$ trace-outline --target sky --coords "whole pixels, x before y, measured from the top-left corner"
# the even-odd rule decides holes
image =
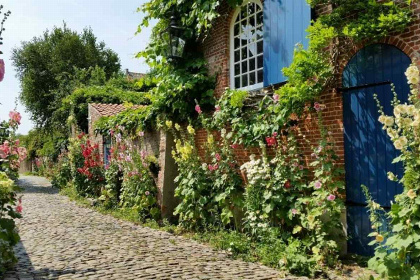
[[[13,12],[5,24],[5,30],[2,35],[4,44],[0,47],[3,53],[0,57],[5,60],[6,73],[3,82],[0,82],[0,120],[8,119],[9,112],[15,108],[20,89],[20,85],[10,59],[13,48],[20,47],[21,42],[30,40],[34,37],[41,36],[46,29],[51,30],[53,26],[62,26],[64,21],[69,28],[80,32],[86,27],[91,27],[99,41],[104,41],[108,47],[115,51],[120,57],[122,69],[128,69],[133,72],[147,72],[148,68],[144,61],[134,58],[135,54],[146,47],[151,32],[150,28],[143,30],[141,34],[135,35],[138,25],[142,19],[143,15],[135,10],[147,0],[17,0],[0,0],[0,5],[4,6],[3,12],[9,10]],[[34,125],[24,107],[19,102],[16,109],[22,113],[22,123],[17,133],[26,134]]]

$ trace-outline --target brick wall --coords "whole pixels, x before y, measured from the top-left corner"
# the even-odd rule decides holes
[[[337,82],[332,87],[328,89],[321,95],[320,100],[327,107],[324,111],[324,121],[336,142],[336,150],[341,160],[341,164],[344,164],[343,110],[342,97],[338,89],[341,88],[341,75],[346,65],[353,55],[364,46],[373,43],[384,43],[393,45],[405,52],[408,56],[420,66],[420,3],[414,3],[415,21],[402,33],[396,34],[375,42],[371,41],[356,45],[346,41],[342,45],[342,50],[338,58],[337,69]],[[234,11],[224,2],[220,8],[222,16],[217,19],[209,35],[203,43],[202,48],[209,65],[210,72],[217,75],[217,84],[215,92],[216,97],[220,97],[225,88],[230,86],[230,53],[229,49],[230,41],[230,27]],[[320,136],[318,131],[315,117],[309,115],[306,119],[301,121],[300,126],[301,130],[312,143],[316,143]],[[239,149],[236,156],[241,164],[248,160],[253,151]],[[196,141],[200,147],[207,139],[206,132],[201,130],[197,132]],[[325,6],[317,8],[317,14],[329,13],[330,7]],[[312,152],[307,146],[304,152],[307,159]]]

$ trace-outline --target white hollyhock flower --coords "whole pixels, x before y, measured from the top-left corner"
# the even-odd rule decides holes
[[[394,118],[392,117],[385,117],[384,124],[389,127],[389,126],[393,126],[394,124]]]
[[[414,85],[418,84],[420,80],[420,76],[419,69],[414,65],[413,65],[409,67],[405,73],[406,76],[408,80],[408,83]]]

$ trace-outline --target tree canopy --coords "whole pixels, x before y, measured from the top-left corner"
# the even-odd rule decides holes
[[[92,73],[100,73],[99,69],[103,69],[103,75],[98,82],[109,79],[120,71],[120,62],[117,54],[106,46],[104,42],[99,42],[91,29],[87,28],[80,33],[69,29],[64,23],[63,27],[54,27],[51,31],[47,30],[42,36],[34,37],[31,41],[23,42],[21,46],[13,50],[12,59],[20,80],[22,90],[20,96],[22,102],[30,113],[33,121],[39,126],[52,128],[62,126],[63,119],[58,120],[54,119],[54,114],[61,105],[63,99],[71,93],[77,85],[96,77]]]

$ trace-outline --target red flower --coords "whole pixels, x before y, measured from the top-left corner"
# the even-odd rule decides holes
[[[20,204],[16,207],[16,211],[19,213],[22,213],[23,209],[22,205]]]
[[[219,161],[221,160],[221,158],[220,154],[216,153],[215,156],[216,160]]]
[[[277,141],[275,137],[273,136],[271,137],[266,137],[266,141],[268,146],[271,147],[271,146],[275,146],[277,145]]]
[[[291,188],[291,184],[290,181],[288,181],[284,184],[284,188],[289,189]]]

